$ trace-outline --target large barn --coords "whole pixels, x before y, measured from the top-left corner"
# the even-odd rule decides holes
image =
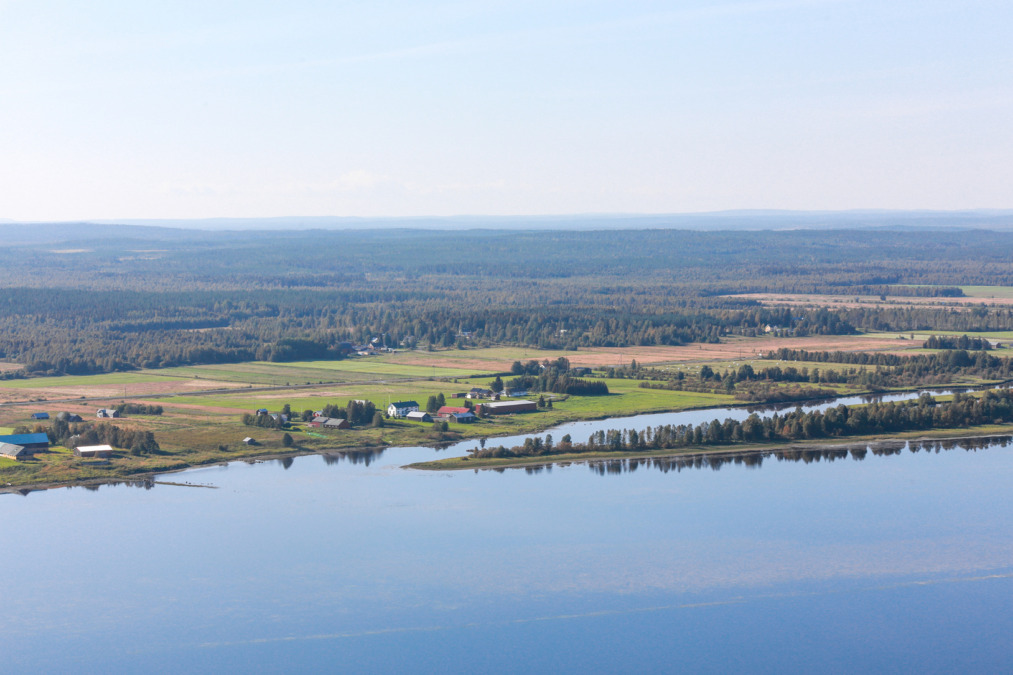
[[[535,411],[537,410],[537,403],[527,400],[520,400],[518,401],[508,401],[484,403],[482,406],[488,415],[504,414]]]
[[[44,433],[29,433],[27,434],[18,434],[0,435],[0,443],[6,443],[21,446],[30,451],[47,450],[50,444],[49,437]]]

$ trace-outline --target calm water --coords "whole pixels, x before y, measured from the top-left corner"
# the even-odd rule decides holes
[[[0,569],[5,570],[0,617],[0,669],[7,671],[268,671],[319,670],[409,672],[732,672],[1009,672],[1013,667],[1013,504],[1013,449],[996,445],[972,451],[961,448],[793,462],[768,458],[759,469],[735,464],[699,470],[663,471],[650,464],[627,463],[608,471],[584,464],[534,471],[416,472],[398,467],[436,454],[425,448],[390,449],[378,456],[303,457],[282,463],[235,464],[172,475],[168,480],[213,484],[216,488],[109,486],[0,496]]]

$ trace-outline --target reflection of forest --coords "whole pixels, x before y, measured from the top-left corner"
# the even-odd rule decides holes
[[[911,453],[936,453],[960,449],[971,452],[992,447],[1007,447],[1013,440],[1012,436],[999,436],[968,439],[912,442],[883,442],[870,445],[842,446],[822,449],[814,448],[793,448],[748,452],[699,454],[675,457],[592,460],[586,462],[592,472],[600,475],[630,473],[641,468],[658,470],[667,473],[672,471],[679,472],[685,469],[711,469],[716,471],[727,465],[740,465],[749,468],[760,468],[765,460],[811,463],[822,461],[830,462],[848,459],[863,461],[869,453],[875,456],[900,455],[906,449]],[[524,467],[528,473],[539,473],[549,467]]]
[[[337,465],[343,462],[348,462],[354,465],[360,465],[368,466],[375,460],[380,458],[384,452],[384,448],[379,449],[371,449],[337,452],[323,453],[321,456],[327,465]]]

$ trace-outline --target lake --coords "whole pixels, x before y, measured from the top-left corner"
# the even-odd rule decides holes
[[[299,457],[283,461],[236,463],[164,476],[162,480],[214,485],[216,489],[160,485],[62,489],[0,497],[0,567],[6,572],[0,626],[3,671],[252,671],[335,670],[357,672],[897,672],[1009,672],[1013,666],[1013,504],[1013,450],[999,442],[972,450],[951,444],[887,453],[791,461],[768,458],[759,467],[735,463],[695,469],[645,462],[572,465],[535,470],[424,472],[399,468],[407,463],[458,453],[475,441],[451,449],[395,448],[381,453]],[[726,417],[723,411],[704,411],[661,422],[648,415],[644,425]]]

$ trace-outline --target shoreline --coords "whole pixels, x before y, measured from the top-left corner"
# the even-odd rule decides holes
[[[381,452],[403,445],[387,443],[347,447],[311,449],[302,448],[261,454],[241,454],[215,457],[205,462],[189,463],[162,469],[125,474],[61,480],[50,480],[17,484],[0,483],[0,494],[26,494],[33,491],[75,487],[93,487],[121,483],[138,484],[153,483],[155,477],[237,462],[253,463],[312,455],[345,454],[364,452]],[[531,457],[472,459],[466,456],[413,463],[400,468],[419,470],[454,470],[543,466],[562,463],[672,457],[701,455],[714,456],[724,453],[734,456],[784,448],[802,449],[826,444],[810,442],[805,445],[754,444],[730,450],[726,447],[710,449],[659,450],[646,453],[573,453],[553,456],[549,459]],[[515,435],[536,435],[565,424],[648,415],[727,409],[749,410],[770,407],[781,409],[854,397],[876,397],[924,391],[933,392],[954,389],[975,391],[993,388],[1003,383],[977,385],[941,385],[934,387],[917,387],[843,394],[835,399],[817,398],[788,402],[769,403],[717,404],[679,409],[625,412],[621,415],[594,415],[554,421],[531,431],[486,437],[478,435],[420,445],[436,450],[472,440],[503,438]],[[1001,432],[968,437],[969,438],[1003,436]],[[873,441],[888,442],[894,437],[876,437]],[[948,440],[940,438],[924,440]]]

